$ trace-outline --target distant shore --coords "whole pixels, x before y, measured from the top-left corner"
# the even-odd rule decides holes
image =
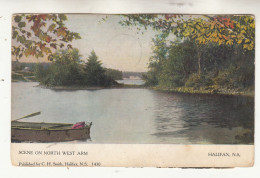
[[[81,86],[77,85],[71,86],[51,86],[39,85],[35,86],[38,87],[47,89],[60,90],[92,90],[109,89],[116,89],[125,88],[123,89],[132,88],[144,88],[144,86],[142,85],[135,85],[121,84],[117,84],[119,85],[108,86],[110,87],[96,86]]]
[[[236,96],[241,96],[254,97],[255,93],[253,89],[251,89],[240,91],[232,89],[228,89],[224,88],[218,89],[205,88],[195,89],[191,87],[174,87],[176,88],[170,87],[166,87],[154,86],[154,87],[142,85],[123,84],[119,84],[107,87],[99,86],[82,86],[78,85],[70,86],[47,86],[39,84],[35,87],[45,88],[43,89],[62,90],[91,90],[112,89],[119,89],[138,88],[142,88],[149,89],[157,91],[168,92],[184,94],[199,95],[215,95]],[[29,82],[27,81],[23,81],[19,80],[19,81],[24,82]],[[11,82],[15,82],[17,81],[13,81]]]
[[[92,86],[50,86],[38,85],[38,87],[49,89],[58,90],[91,90],[110,89],[119,89],[138,88],[144,88],[153,90],[158,91],[168,92],[184,94],[199,95],[217,95],[236,96],[241,96],[254,97],[254,91],[239,91],[228,89],[219,89],[218,91],[214,90],[206,89],[201,89],[197,90],[193,88],[182,87],[174,88],[154,87],[148,87],[144,85],[133,85],[123,84],[120,84],[112,86],[108,87]]]

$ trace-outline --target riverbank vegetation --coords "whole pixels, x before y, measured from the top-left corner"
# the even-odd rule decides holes
[[[141,26],[145,28],[152,28],[160,32],[153,39],[153,54],[150,58],[149,65],[149,71],[143,77],[146,82],[146,85],[157,89],[188,93],[214,93],[237,94],[243,94],[254,95],[254,72],[255,50],[254,44],[255,32],[254,16],[222,15],[209,16],[205,15],[199,16],[192,16],[188,17],[184,15],[126,15],[126,19],[120,23],[126,26]]]
[[[143,78],[146,82],[146,86],[158,89],[183,92],[200,93],[208,93],[245,94],[254,95],[254,82],[255,40],[255,21],[253,16],[247,15],[183,15],[167,14],[163,15],[147,14],[137,14],[133,15],[121,15],[119,23],[123,26],[135,26],[144,33],[147,30],[154,30],[159,33],[152,39],[152,55],[149,62],[147,73],[143,73]],[[122,72],[116,70],[104,68],[93,50],[85,63],[82,61],[78,50],[73,48],[70,43],[74,40],[81,39],[80,34],[70,31],[66,26],[64,22],[68,20],[66,14],[22,14],[13,16],[12,37],[15,42],[12,46],[12,54],[17,61],[25,55],[26,57],[30,56],[39,57],[47,56],[51,63],[47,67],[39,64],[35,67],[34,71],[35,79],[43,85],[50,86],[97,86],[106,87],[118,84],[114,80],[120,80],[123,76]],[[14,72],[12,75],[14,79],[20,80],[27,79],[20,73]]]
[[[107,72],[106,73],[107,69],[103,68],[102,65],[94,51],[92,51],[87,60],[87,62],[82,61],[78,50],[74,48],[70,50],[61,50],[56,52],[52,57],[52,63],[47,67],[45,67],[40,64],[36,65],[34,69],[35,77],[38,82],[43,85],[52,87],[57,86],[72,86],[107,87],[114,85],[117,85],[117,82],[112,78],[111,73]]]
[[[253,95],[254,91],[254,50],[248,51],[244,51],[240,45],[228,46],[224,45],[220,46],[213,43],[208,44],[201,53],[201,64],[200,62],[201,70],[199,74],[198,70],[196,45],[193,40],[186,40],[179,44],[171,44],[167,46],[161,37],[157,36],[154,40],[154,55],[150,58],[149,71],[144,77],[146,85],[158,88],[156,89],[167,90],[172,90],[177,92],[200,93],[213,93],[236,94],[241,94],[245,93],[248,95]]]
[[[86,63],[82,61],[78,50],[73,48],[71,42],[81,38],[80,34],[69,30],[66,26],[67,16],[64,14],[17,14],[13,16],[12,31],[12,39],[15,43],[12,43],[12,54],[16,61],[18,69],[12,72],[12,77],[13,81],[31,81],[28,77],[23,74],[24,70],[19,63],[19,58],[32,56],[36,58],[47,57],[49,61],[51,61],[50,65],[46,66],[39,64],[34,67],[34,73],[35,79],[43,85],[50,86],[68,86],[72,85],[101,86],[109,86],[117,84],[114,79],[121,79],[122,75],[119,71],[103,68],[94,51],[92,51]],[[29,72],[25,73],[29,75]]]

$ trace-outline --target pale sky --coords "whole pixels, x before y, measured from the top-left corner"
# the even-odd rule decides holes
[[[102,21],[102,18],[106,17],[105,15],[81,14],[67,14],[68,19],[65,23],[69,30],[75,32],[79,33],[82,39],[73,41],[72,46],[79,49],[80,54],[83,55],[83,59],[87,58],[92,50],[94,50],[102,63],[104,67],[116,69],[123,71],[127,71],[142,72],[147,71],[148,61],[149,63],[149,58],[152,54],[151,46],[152,44],[152,39],[157,32],[151,30],[145,31],[144,29],[137,34],[138,30],[134,27],[128,27],[122,26],[118,23],[122,17],[118,15],[108,15],[107,21]],[[37,59],[33,57],[23,57],[18,61],[23,62],[46,61],[46,57],[43,59]],[[143,34],[141,33],[143,30]]]
[[[152,30],[144,32],[143,36],[141,33],[137,34],[138,30],[134,27],[126,27],[122,26],[118,23],[121,17],[118,15],[109,15],[106,21],[101,20],[106,16],[102,15],[74,15],[70,14],[72,15],[68,15],[68,20],[65,25],[71,30],[80,33],[82,39],[73,41],[73,46],[79,49],[80,53],[86,58],[93,49],[99,58],[102,62],[104,67],[112,68],[117,69],[124,71],[135,71],[142,72],[147,70],[147,64],[151,55],[151,41],[156,33]]]

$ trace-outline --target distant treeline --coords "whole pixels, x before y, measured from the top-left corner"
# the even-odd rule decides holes
[[[102,65],[94,51],[92,51],[90,55],[87,59],[87,62],[82,61],[78,49],[74,49],[72,50],[64,50],[56,52],[51,58],[52,62],[46,66],[45,64],[40,63],[35,66],[33,70],[34,70],[36,80],[42,84],[48,86],[70,86],[74,85],[87,86],[104,86],[106,87],[118,84],[115,80],[122,78],[122,72],[112,69],[106,69],[102,67]]]
[[[24,62],[12,61],[12,70],[15,71],[19,71],[24,70],[27,66],[28,68],[29,71],[33,71],[34,67],[39,63],[30,63]],[[52,64],[49,62],[42,62],[41,65],[45,67],[48,67]]]
[[[114,80],[122,80],[123,78],[123,72],[115,69],[105,68],[104,67],[105,71],[105,74],[110,77]]]
[[[114,69],[108,68],[104,68],[105,72],[106,75],[111,77],[114,80],[122,80],[124,78],[129,78],[131,76],[142,78],[144,74],[147,74],[144,72],[137,72],[121,71]],[[53,64],[50,62],[43,62],[39,64],[37,63],[26,63],[14,61],[12,61],[12,70],[15,71],[19,71],[24,70],[27,66],[29,71],[34,71],[34,69],[37,65],[41,65],[42,67],[46,69],[50,67]]]
[[[133,72],[123,71],[123,78],[130,78],[130,76],[132,76],[142,78],[145,73],[146,72]]]

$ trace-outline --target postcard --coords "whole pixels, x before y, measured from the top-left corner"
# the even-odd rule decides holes
[[[49,13],[41,14],[19,13],[12,16],[12,51],[11,116],[11,161],[14,166],[31,167],[224,167],[251,167],[254,163],[254,135],[255,59],[255,16],[250,14],[124,14],[77,14]]]

